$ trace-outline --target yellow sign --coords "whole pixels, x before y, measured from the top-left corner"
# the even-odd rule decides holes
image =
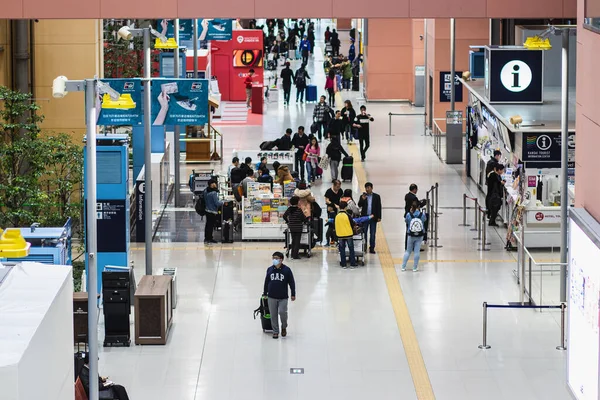
[[[29,251],[31,244],[24,240],[19,229],[8,229],[4,231],[0,228],[0,258],[21,258],[29,256]]]

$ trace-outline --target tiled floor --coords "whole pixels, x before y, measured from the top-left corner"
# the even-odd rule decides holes
[[[154,249],[154,266],[178,266],[179,301],[167,345],[101,349],[100,372],[127,387],[133,400],[250,399],[415,399],[417,393],[378,256],[368,256],[366,267],[353,270],[340,270],[335,250],[318,249],[310,260],[288,262],[297,279],[298,300],[290,305],[289,337],[277,341],[261,331],[260,322],[252,318],[252,311],[258,306],[263,280],[272,252],[281,248],[281,243],[243,243],[205,248],[201,241],[201,224],[193,211],[168,211]],[[490,231],[491,252],[478,252],[479,245],[470,229],[458,226],[462,219],[462,193],[475,194],[475,187],[459,168],[446,166],[433,154],[431,137],[423,136],[423,117],[396,118],[393,122],[394,137],[388,137],[387,112],[415,112],[409,106],[370,103],[366,104],[376,120],[371,127],[372,147],[362,168],[382,198],[385,209],[379,229],[383,228],[435,396],[439,400],[501,399],[512,400],[560,400],[569,398],[565,384],[565,353],[554,349],[559,343],[559,313],[528,310],[489,309],[488,351],[477,349],[482,340],[482,302],[501,304],[518,300],[518,288],[513,274],[515,254],[503,251],[505,230]],[[400,272],[398,263],[403,254],[403,197],[412,182],[422,187],[420,194],[437,181],[440,185],[439,247],[423,253],[420,272]],[[254,148],[261,142],[279,137],[287,127],[309,126],[313,106],[302,104],[284,108],[281,103],[270,103],[262,126],[223,127],[227,160],[232,150]],[[144,271],[144,248],[135,246],[132,251],[138,278]],[[319,63],[309,65],[309,72],[320,88],[324,79]],[[317,182],[312,189],[321,204],[328,182]],[[556,285],[544,280],[544,292],[548,299],[555,298]],[[305,368],[305,375],[290,375],[289,368]],[[345,185],[360,194],[357,180]],[[343,96],[355,100],[355,93]]]

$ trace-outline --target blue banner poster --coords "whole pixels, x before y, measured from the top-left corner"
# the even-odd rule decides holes
[[[231,40],[232,36],[233,23],[233,19],[198,19],[198,34],[199,40]],[[179,26],[179,38],[181,46],[187,46],[191,47],[189,42],[193,42],[193,20],[180,19]],[[174,38],[174,19],[165,19],[159,21],[157,30],[169,38]]]
[[[152,82],[151,98],[152,96],[152,125],[205,125],[208,121],[208,80],[202,79],[157,79]]]
[[[231,19],[219,19],[198,19],[198,32],[200,40],[232,40],[232,28],[233,24]]]
[[[112,99],[109,94],[102,94],[99,98],[100,106],[98,112],[98,117],[97,124],[100,125],[134,126],[141,125],[143,117],[142,104],[141,83],[141,79],[102,79],[101,81],[109,86],[120,94],[119,100]]]

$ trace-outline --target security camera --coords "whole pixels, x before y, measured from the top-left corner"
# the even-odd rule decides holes
[[[119,38],[130,41],[133,37],[133,35],[131,32],[129,27],[128,26],[124,26],[118,30],[118,34]]]
[[[66,87],[67,81],[68,81],[67,77],[63,76],[58,76],[60,77],[55,78],[53,82],[52,89],[53,97],[56,98],[62,98],[68,94]]]

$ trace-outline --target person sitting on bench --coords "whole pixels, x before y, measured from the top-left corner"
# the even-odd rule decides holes
[[[122,386],[114,383],[106,378],[99,376],[98,377],[99,395],[99,399],[125,400],[129,400],[129,398],[126,389]],[[90,371],[88,363],[89,361],[89,353],[85,353],[85,357],[86,361],[79,376],[87,396],[89,397]]]

